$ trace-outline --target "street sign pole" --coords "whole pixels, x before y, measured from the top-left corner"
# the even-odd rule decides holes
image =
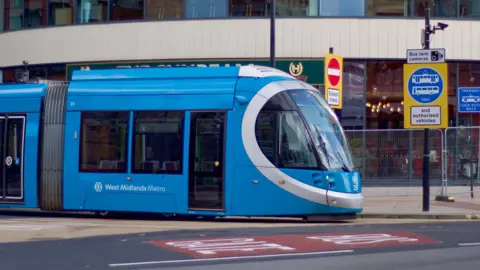
[[[341,115],[342,111],[341,109],[334,109],[334,111],[336,114],[339,120],[340,118],[341,120]],[[334,49],[333,47],[329,47],[329,54],[334,54]]]
[[[430,208],[430,194],[429,171],[429,163],[430,159],[429,150],[429,130],[427,127],[424,131],[424,148],[423,171],[422,183],[423,189],[423,212],[429,212]],[[424,49],[430,49],[430,10],[428,7],[425,12],[425,45]]]

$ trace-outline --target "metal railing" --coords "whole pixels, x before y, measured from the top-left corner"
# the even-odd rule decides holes
[[[363,187],[419,187],[422,185],[423,161],[424,131],[412,129],[396,129],[392,130],[346,130],[345,132],[351,147],[355,167],[361,172]],[[442,129],[431,129],[429,134],[430,154],[430,182],[431,186],[441,186],[444,178],[444,171],[443,152],[444,142]]]
[[[477,127],[450,127],[445,130],[445,192],[450,195],[459,194],[468,194],[468,192],[473,199],[475,192],[480,192],[480,175],[479,171],[480,165],[480,127],[476,126]]]

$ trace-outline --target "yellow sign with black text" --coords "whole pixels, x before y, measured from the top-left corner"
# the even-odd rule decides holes
[[[342,109],[343,101],[343,57],[339,55],[331,54],[326,54],[324,63],[325,65],[324,71],[325,75],[325,98],[330,107],[334,109]]]
[[[437,64],[404,64],[404,128],[422,129],[439,128],[448,128],[448,67],[446,63],[441,63]]]

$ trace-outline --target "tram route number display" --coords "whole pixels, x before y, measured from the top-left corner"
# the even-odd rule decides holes
[[[441,110],[440,106],[412,106],[411,109],[411,124],[419,126],[424,125],[440,125],[441,121]]]

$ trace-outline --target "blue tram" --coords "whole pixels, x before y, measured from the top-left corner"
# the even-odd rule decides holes
[[[338,119],[315,88],[278,70],[259,66],[242,67],[124,69],[94,71],[76,71],[71,82],[39,84],[5,85],[0,86],[0,181],[0,208],[39,208],[46,211],[141,212],[204,216],[293,216],[338,215],[353,216],[364,208],[360,176],[353,166],[350,148]]]

